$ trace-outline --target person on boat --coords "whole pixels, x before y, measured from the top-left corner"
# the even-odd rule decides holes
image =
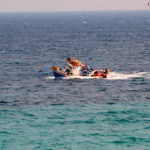
[[[108,74],[108,69],[106,67],[106,69],[99,71],[106,74]]]
[[[99,71],[106,74],[110,74],[108,73],[112,72],[112,70],[105,68],[107,69],[105,69]]]
[[[89,72],[93,70],[90,66],[86,65],[84,65],[83,67],[82,65],[82,70],[84,70],[89,71]]]
[[[84,66],[84,64],[83,64],[78,60],[77,59],[68,57],[67,60],[67,62],[73,66],[79,67],[80,66]]]
[[[101,71],[97,70],[93,72],[92,77],[97,77],[106,78],[107,76],[107,74]]]
[[[71,62],[72,59],[69,57],[66,59],[67,62]]]
[[[93,69],[88,66],[89,65],[86,65],[82,66],[81,70],[80,70],[83,76],[89,76],[93,70]]]
[[[72,75],[72,72],[68,67],[65,71],[67,75]]]

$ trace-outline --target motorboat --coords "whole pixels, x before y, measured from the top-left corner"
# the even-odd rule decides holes
[[[95,78],[107,78],[108,74],[112,71],[107,69],[96,70],[98,69],[93,69],[87,65],[85,65],[78,60],[77,59],[68,57],[66,61],[67,61],[68,65],[68,66],[63,68],[62,70],[62,68],[57,66],[53,66],[52,69],[54,75],[56,79],[59,78],[79,78],[86,77],[90,78],[88,77]]]

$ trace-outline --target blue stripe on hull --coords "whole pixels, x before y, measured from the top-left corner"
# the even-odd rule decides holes
[[[61,78],[66,77],[64,75],[57,72],[53,71],[53,73],[56,79],[57,78]]]

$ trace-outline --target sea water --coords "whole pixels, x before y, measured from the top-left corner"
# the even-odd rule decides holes
[[[0,150],[99,150],[149,150],[150,148],[150,20],[150,11],[116,12],[71,12],[63,13],[59,12],[47,13],[1,13],[0,16],[0,118]],[[55,80],[52,73],[51,67],[54,65],[62,67],[66,64],[66,58],[69,56],[76,57],[84,63],[96,69],[108,68],[113,70],[107,79],[79,79]]]

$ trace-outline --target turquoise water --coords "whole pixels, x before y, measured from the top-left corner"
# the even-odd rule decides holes
[[[0,133],[0,140],[1,150],[6,150],[4,149],[13,150],[55,150],[98,150],[102,149],[109,150],[115,149],[113,150],[132,150],[134,149],[139,150],[143,149],[144,150],[149,149],[150,145],[150,103],[123,103],[113,104],[95,104],[73,105],[52,105],[40,107],[22,108],[6,109],[0,110],[0,126],[1,124]]]

